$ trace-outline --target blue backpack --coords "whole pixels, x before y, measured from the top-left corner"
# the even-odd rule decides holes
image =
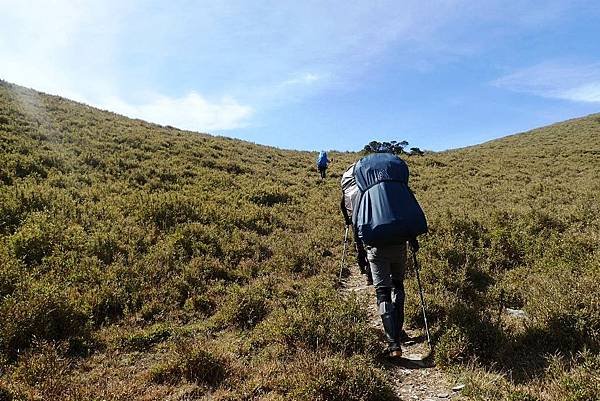
[[[323,168],[327,167],[327,164],[329,161],[327,157],[327,153],[325,151],[321,151],[318,157],[317,158],[317,165],[319,168]]]
[[[353,211],[353,221],[357,228],[359,236],[365,245],[378,246],[401,244],[410,239],[427,232],[427,224],[425,216],[414,195],[408,187],[409,172],[406,163],[395,155],[387,153],[375,153],[361,159],[355,164],[353,174],[360,193],[357,204]]]

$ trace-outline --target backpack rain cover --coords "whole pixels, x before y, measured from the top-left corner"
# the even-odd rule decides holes
[[[329,162],[327,155],[328,154],[324,151],[321,151],[318,157],[317,158],[317,166],[321,168],[327,167],[327,163]]]
[[[353,211],[353,221],[357,228],[359,237],[367,245],[376,246],[401,244],[410,239],[427,232],[427,222],[424,214],[414,195],[408,187],[409,172],[406,163],[395,155],[388,153],[375,153],[361,159],[354,165],[354,178],[360,194],[358,203]]]

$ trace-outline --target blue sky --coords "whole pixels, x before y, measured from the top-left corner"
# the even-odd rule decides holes
[[[309,150],[329,149],[358,150],[371,140],[408,140],[411,146],[439,150],[465,146],[555,122],[600,111],[600,1],[494,1],[259,1],[164,1],[0,0],[0,75],[2,79],[134,117],[191,130],[229,136],[278,147]]]

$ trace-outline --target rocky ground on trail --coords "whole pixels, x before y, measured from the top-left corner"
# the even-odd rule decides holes
[[[402,345],[403,355],[398,361],[386,360],[383,363],[389,375],[392,379],[395,392],[401,401],[417,400],[422,401],[458,400],[460,396],[459,383],[453,383],[439,368],[435,367],[429,351],[425,334],[418,330],[405,329],[411,340]],[[365,279],[363,275],[359,274],[357,266],[352,266],[350,275],[344,279],[344,291],[358,294],[368,309],[371,323],[373,327],[382,330],[381,322],[376,305],[374,287],[365,285]]]

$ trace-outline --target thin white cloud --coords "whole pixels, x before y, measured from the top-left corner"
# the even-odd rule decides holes
[[[600,63],[576,64],[560,62],[545,62],[513,72],[492,82],[495,86],[517,92],[526,93],[549,98],[561,99],[576,102],[600,103]]]
[[[400,74],[402,68],[425,68],[455,57],[476,52],[512,30],[532,29],[563,14],[565,1],[549,0],[541,9],[531,0],[474,2],[466,0],[405,1],[349,2],[342,0],[323,2],[274,2],[267,0],[206,0],[201,2],[137,0],[126,1],[50,0],[0,0],[0,78],[156,122],[202,131],[234,129],[249,124],[266,110],[304,98],[334,87],[344,90],[367,81],[369,70],[384,58],[394,56]],[[571,98],[596,99],[596,88],[588,81],[578,87],[569,87]],[[159,95],[142,97],[148,91]]]
[[[564,92],[564,97],[570,100],[583,102],[596,103],[600,103],[600,79],[596,82],[579,86]]]
[[[294,85],[309,85],[315,82],[323,79],[323,76],[318,74],[312,73],[305,73],[295,77],[287,80],[282,83],[283,86]]]
[[[186,96],[174,97],[162,94],[136,95],[137,101],[127,100],[118,93],[128,90],[117,82],[124,66],[119,64],[116,54],[121,51],[119,41],[124,28],[123,19],[132,9],[113,0],[100,3],[78,0],[50,0],[42,2],[33,0],[0,0],[0,61],[0,78],[45,92],[65,97],[132,117],[185,129],[205,132],[234,129],[247,125],[254,112],[253,108],[227,96],[219,96],[217,101],[210,101],[196,91],[190,91]]]
[[[180,98],[174,98],[162,95],[153,96],[149,101],[141,104],[132,104],[115,97],[103,101],[99,106],[130,117],[137,118],[165,125],[174,125],[179,128],[203,132],[217,130],[225,130],[239,128],[246,125],[253,112],[251,107],[242,105],[232,98],[223,98],[217,102],[211,102],[196,92],[192,92]]]

